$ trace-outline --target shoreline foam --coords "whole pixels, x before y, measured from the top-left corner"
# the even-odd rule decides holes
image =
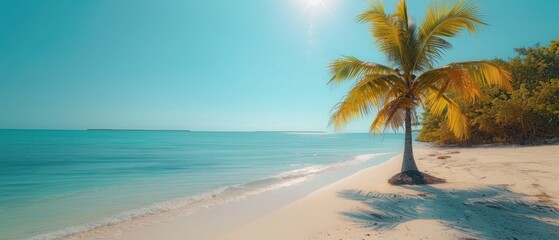
[[[247,198],[294,185],[304,182],[309,177],[319,174],[358,165],[373,159],[391,153],[376,153],[372,154],[363,154],[354,156],[353,159],[330,164],[308,164],[296,169],[282,172],[272,176],[247,183],[234,185],[195,195],[191,197],[181,198],[154,204],[149,206],[124,212],[119,214],[86,224],[79,225],[29,238],[34,240],[67,239],[80,239],[84,238],[91,239],[104,238],[117,236],[121,234],[123,230],[128,231],[135,230],[163,222],[167,222],[179,218],[189,216],[200,211],[216,206],[228,204],[240,201]]]
[[[401,155],[374,167],[366,169],[288,205],[283,208],[230,231],[219,238],[224,240],[289,239],[456,239],[511,239],[515,238],[554,239],[559,238],[559,191],[556,187],[556,180],[559,175],[559,162],[556,158],[559,154],[559,145],[530,147],[458,148],[434,148],[416,149],[416,159],[420,169],[435,176],[445,178],[449,183],[426,186],[392,186],[387,183],[387,178],[400,171]],[[167,239],[179,239],[172,232]],[[438,156],[451,156],[442,159]]]

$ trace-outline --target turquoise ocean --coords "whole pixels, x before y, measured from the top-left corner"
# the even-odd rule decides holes
[[[298,183],[313,175],[357,165],[376,159],[384,161],[402,150],[403,134],[374,135],[362,133],[333,134],[306,132],[211,132],[177,131],[25,130],[0,130],[0,239],[55,239],[88,230],[163,212],[172,212],[177,216],[184,216],[211,206],[237,200]]]

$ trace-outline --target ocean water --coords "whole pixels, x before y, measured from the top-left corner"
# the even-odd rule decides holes
[[[221,204],[296,184],[315,174],[355,165],[375,158],[383,154],[400,152],[403,144],[403,134],[372,135],[368,134],[331,134],[275,132],[200,132],[178,131],[84,131],[16,130],[0,130],[0,239],[55,239],[91,229],[162,212],[172,212],[174,216],[184,216],[216,204]]]

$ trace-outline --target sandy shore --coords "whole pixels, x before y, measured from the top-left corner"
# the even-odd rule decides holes
[[[472,239],[559,239],[559,145],[520,147],[511,146],[475,148],[420,148],[415,151],[417,163],[420,169],[433,175],[446,179],[448,183],[430,186],[400,187],[387,184],[387,179],[399,170],[401,157],[396,157],[378,166],[363,170],[352,176],[317,191],[272,213],[248,223],[221,236],[224,240],[277,239]]]
[[[298,194],[293,195],[293,187],[248,198],[237,203],[215,206],[197,215],[128,229],[125,225],[118,228],[112,226],[72,236],[67,239],[87,239],[96,238],[125,240],[170,239],[272,240],[321,239],[499,239],[559,239],[559,145],[520,147],[509,146],[466,148],[430,148],[416,144],[415,155],[418,166],[421,170],[437,177],[446,179],[448,183],[426,186],[391,186],[386,181],[400,170],[401,156],[397,156],[379,165],[367,168],[340,180],[336,179],[311,191],[305,190],[295,190]],[[143,221],[134,221],[135,225],[143,225]]]

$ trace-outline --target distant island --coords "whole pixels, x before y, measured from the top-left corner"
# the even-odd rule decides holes
[[[291,133],[298,134],[296,133],[303,134],[324,134],[328,132],[324,131],[254,131],[252,132],[259,133]]]
[[[166,130],[148,129],[86,129],[86,131],[179,131],[190,132],[190,130]]]

